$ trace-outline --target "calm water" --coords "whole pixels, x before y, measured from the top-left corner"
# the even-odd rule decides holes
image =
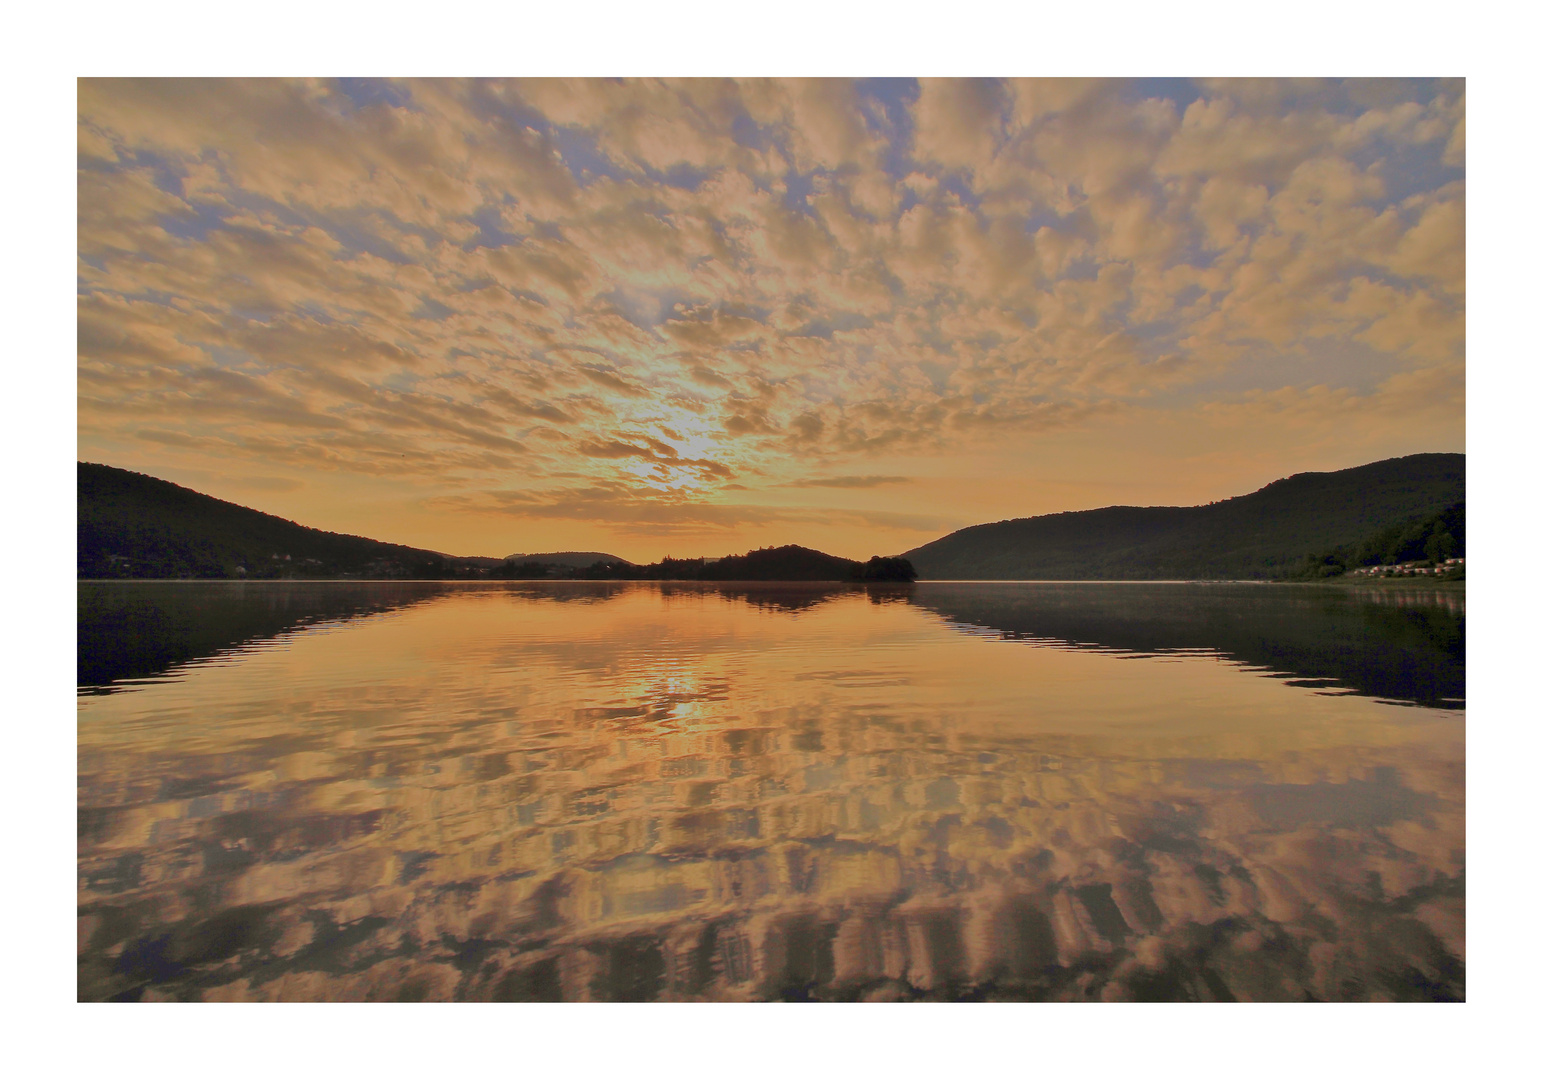
[[[94,1000],[743,1000],[820,999],[1461,1000],[1464,996],[1464,612],[1462,596],[1285,586],[950,584],[863,588],[622,583],[273,583],[84,583],[79,587],[78,810],[79,997]]]

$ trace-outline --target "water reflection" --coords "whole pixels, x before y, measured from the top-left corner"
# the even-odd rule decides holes
[[[692,604],[707,595],[774,612],[802,612],[840,598],[865,597],[870,604],[914,603],[965,629],[986,629],[1008,640],[1139,653],[1208,652],[1292,678],[1297,685],[1346,690],[1395,701],[1462,708],[1465,690],[1465,603],[1462,594],[1432,590],[1288,586],[1186,585],[1127,583],[965,583],[851,586],[822,583],[664,583],[651,585],[665,602]],[[82,694],[111,693],[181,668],[287,639],[291,633],[414,605],[453,590],[470,592],[480,587],[436,582],[81,583],[78,602],[78,684]],[[481,587],[534,603],[595,604],[623,596],[637,587],[627,582],[513,582]]]
[[[914,601],[958,624],[993,630],[1008,638],[1146,653],[1210,652],[1300,680],[1298,685],[1339,688],[1395,701],[1461,708],[1465,693],[1465,605],[1463,595],[1437,591],[1347,589],[1337,586],[1190,585],[1125,583],[1081,585],[1030,583],[1011,585],[973,584],[917,585]]]
[[[140,998],[609,1000],[819,998],[1443,999],[1463,997],[1463,734],[1461,713],[1324,694],[1251,673],[1195,628],[1226,621],[1200,597],[1183,620],[1109,603],[1107,585],[1034,598],[1025,587],[996,587],[1000,604],[966,586],[929,585],[875,595],[846,589],[522,583],[387,597],[390,617],[368,616],[218,665],[194,666],[134,694],[82,698],[79,729],[80,997]],[[1265,640],[1305,616],[1243,606],[1227,641]],[[1092,640],[1127,652],[1039,647],[999,638],[1019,632],[1034,639]],[[1385,641],[1415,669],[1426,654],[1400,630]],[[1101,638],[1084,635],[1077,611],[1101,612]],[[993,628],[992,637],[958,633],[960,623]]]
[[[181,665],[223,656],[251,643],[271,641],[306,626],[322,626],[414,604],[445,592],[445,584],[437,582],[217,582],[191,581],[183,582],[82,582],[77,585],[77,685],[81,693],[108,693],[130,687]]]

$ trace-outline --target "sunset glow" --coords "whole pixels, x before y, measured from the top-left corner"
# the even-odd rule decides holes
[[[148,473],[312,526],[469,556],[581,548],[645,560],[799,543],[852,558],[899,552],[975,522],[1114,504],[1195,504],[1243,493],[1296,471],[1340,469],[1400,454],[1465,450],[1465,84],[1458,80],[812,80],[214,81],[81,79],[78,84],[78,458]]]

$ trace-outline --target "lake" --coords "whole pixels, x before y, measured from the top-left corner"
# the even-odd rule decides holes
[[[1465,996],[1465,609],[1462,593],[1328,586],[1108,583],[919,583],[913,586],[558,582],[81,582],[78,587],[78,997],[83,1000],[1463,1000]]]

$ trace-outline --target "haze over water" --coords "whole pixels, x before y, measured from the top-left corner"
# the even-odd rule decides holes
[[[892,588],[555,582],[488,585],[331,583],[82,583],[79,724],[79,996],[83,999],[755,1000],[896,998],[1275,1000],[1460,999],[1464,997],[1464,613],[1461,596],[1217,585],[924,584]]]

